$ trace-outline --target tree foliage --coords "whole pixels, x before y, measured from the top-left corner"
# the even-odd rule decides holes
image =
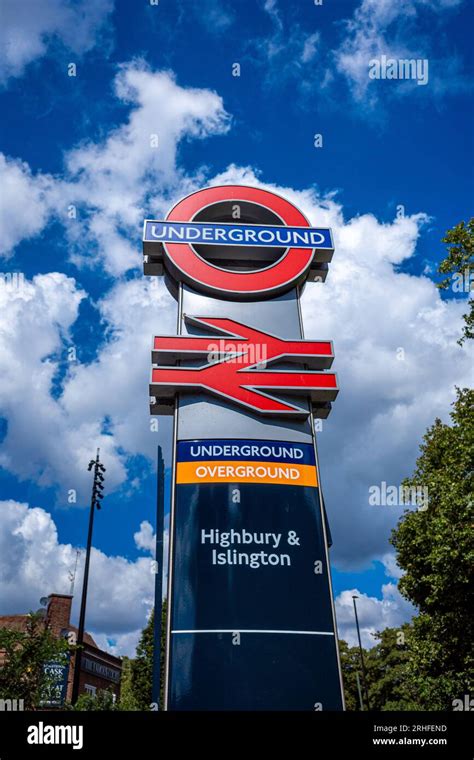
[[[345,697],[346,709],[350,711],[355,711],[360,710],[360,701],[357,684],[357,678],[356,674],[358,674],[361,689],[363,689],[361,670],[360,653],[358,647],[350,647],[347,642],[343,640],[339,640],[339,650]]]
[[[428,508],[424,510],[405,511],[392,535],[391,541],[397,551],[397,562],[405,572],[399,583],[400,592],[418,608],[419,614],[414,618],[409,647],[410,679],[420,704],[426,709],[450,709],[453,701],[473,691],[474,654],[473,649],[474,633],[472,569],[474,562],[473,526],[474,520],[474,391],[469,389],[458,390],[452,414],[453,425],[443,424],[438,418],[425,436],[414,475],[403,484],[410,486],[424,485],[428,487]]]
[[[416,697],[410,686],[410,675],[409,648],[412,630],[410,624],[404,624],[399,629],[387,628],[375,634],[377,643],[372,649],[368,650],[364,658],[366,664],[369,692],[370,706],[372,710],[386,711],[391,710],[413,710],[418,708]]]
[[[4,654],[4,662],[0,670],[0,699],[24,699],[24,710],[31,710],[39,707],[42,699],[47,695],[49,687],[52,686],[52,678],[45,671],[44,666],[46,662],[54,661],[65,663],[67,658],[68,646],[65,640],[54,637],[41,615],[37,613],[30,613],[27,617],[25,630],[17,630],[5,628],[0,628],[0,649]]]
[[[398,629],[388,628],[375,634],[377,641],[374,647],[367,649],[363,648],[363,652],[369,697],[370,709],[380,711],[418,709],[409,686],[409,677],[408,646],[411,628],[410,624],[405,624]],[[344,641],[340,641],[341,664],[343,677],[346,706],[346,710],[361,710],[356,673],[358,674],[362,696],[363,709],[367,710],[362,673],[359,647],[351,647]]]
[[[136,656],[132,662],[131,667],[131,689],[137,709],[142,710],[149,710],[152,702],[152,679],[154,628],[154,609],[142,633],[136,651]]]
[[[428,487],[428,503],[421,509],[405,510],[392,534],[391,541],[396,550],[398,566],[405,572],[399,583],[400,592],[418,609],[412,621],[397,630],[388,628],[376,635],[377,645],[364,653],[371,710],[452,710],[454,702],[474,693],[474,599],[472,570],[474,566],[474,390],[458,389],[451,416],[453,424],[446,424],[437,419],[424,437],[414,474],[402,484],[407,488]],[[360,709],[355,676],[356,671],[361,673],[359,649],[341,642],[340,650],[348,709]]]
[[[122,671],[120,689],[120,709],[126,711],[134,711],[139,710],[133,689],[132,676],[132,668],[133,660],[127,657],[122,657]]]
[[[442,241],[448,245],[448,254],[441,263],[438,270],[440,274],[449,275],[442,280],[438,287],[446,290],[453,282],[453,277],[463,284],[463,289],[471,293],[471,282],[474,271],[474,218],[471,218],[467,224],[461,222],[448,231]],[[464,327],[459,343],[463,343],[467,339],[474,339],[474,299],[470,296],[468,312],[464,316]]]

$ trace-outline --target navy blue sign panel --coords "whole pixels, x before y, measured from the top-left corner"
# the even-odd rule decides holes
[[[69,653],[64,661],[49,661],[43,664],[43,670],[47,678],[47,682],[41,702],[42,707],[62,707],[66,698],[67,686],[69,671]]]
[[[206,245],[217,245],[263,247],[286,247],[333,250],[331,230],[327,228],[322,228],[220,223],[153,221],[146,220],[144,231],[144,242],[173,242]]]
[[[312,445],[270,441],[199,440],[179,442],[177,451],[172,578],[170,661],[168,708],[175,710],[341,710],[342,706],[326,550],[314,452]]]

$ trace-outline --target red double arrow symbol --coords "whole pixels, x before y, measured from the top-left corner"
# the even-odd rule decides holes
[[[308,416],[309,408],[292,401],[282,401],[275,397],[273,392],[302,396],[311,401],[319,416],[325,416],[338,392],[336,373],[320,371],[331,367],[334,356],[331,341],[285,340],[228,318],[208,317],[192,317],[185,315],[187,323],[214,334],[206,337],[188,336],[158,336],[154,337],[152,377],[149,394],[161,402],[172,399],[177,392],[208,392],[262,414]],[[166,366],[182,360],[197,360],[205,357],[208,363],[201,366]],[[293,370],[267,368],[278,363],[297,363],[306,367]]]

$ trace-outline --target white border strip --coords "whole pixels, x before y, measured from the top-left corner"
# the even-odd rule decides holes
[[[334,632],[310,631],[278,630],[243,629],[242,629],[236,628],[232,629],[192,629],[172,630],[171,634],[184,634],[207,633],[257,633],[280,634],[320,635],[334,636]]]

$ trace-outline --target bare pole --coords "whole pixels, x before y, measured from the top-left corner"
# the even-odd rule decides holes
[[[359,673],[357,670],[355,673],[357,685],[359,699],[360,707],[361,711],[364,711],[364,707],[360,682]]]
[[[162,452],[162,448],[159,444],[157,455],[157,505],[156,528],[155,571],[155,594],[154,617],[154,638],[153,657],[152,680],[152,702],[158,704],[158,709],[163,709],[160,703],[161,669],[161,647],[162,625],[162,595],[163,573],[163,539],[164,517],[164,464]]]
[[[367,709],[370,710],[370,705],[368,691],[367,683],[365,666],[361,641],[360,631],[357,610],[356,604],[357,594],[352,596],[353,601],[355,616],[357,631],[361,663],[362,677],[363,682],[366,701],[367,705]]]

